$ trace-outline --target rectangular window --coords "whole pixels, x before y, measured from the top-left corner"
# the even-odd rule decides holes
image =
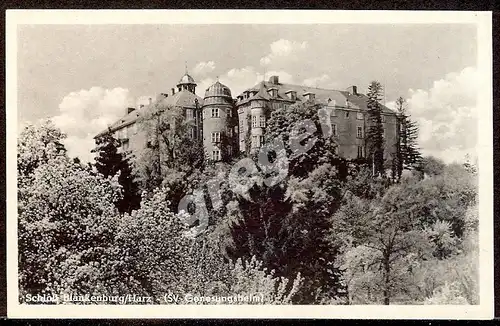
[[[228,152],[228,155],[231,156],[232,156],[232,146],[228,146],[227,148]]]
[[[363,138],[363,127],[359,126],[357,128],[357,138]]]
[[[384,123],[385,121],[386,120],[384,115],[381,115],[381,122]]]
[[[218,118],[219,116],[219,108],[212,108],[211,111],[211,117]]]
[[[266,120],[264,116],[261,116],[260,119],[260,127],[265,127],[266,125]]]
[[[230,108],[228,108],[226,112],[226,113],[228,117],[232,117],[232,109]]]
[[[129,148],[129,141],[127,140],[122,142],[122,147],[124,151],[127,151]]]
[[[212,153],[212,160],[215,161],[219,161],[220,159],[220,150],[213,150]]]
[[[252,148],[258,147],[258,143],[257,145],[258,140],[258,136],[252,136]]]
[[[346,111],[345,114],[345,119],[348,119],[349,117],[349,111]]]
[[[252,116],[252,127],[255,128],[258,126],[257,123],[257,116]]]
[[[364,118],[364,117],[363,113],[359,112],[357,114],[357,119],[359,120],[363,120]]]
[[[193,114],[193,110],[188,108],[186,110],[186,119],[189,120],[193,119],[194,118]]]
[[[193,139],[196,137],[196,130],[195,128],[191,128],[190,131],[190,138]]]
[[[212,132],[211,135],[211,139],[212,143],[219,143],[220,141],[220,132]]]
[[[332,124],[332,134],[333,136],[337,136],[337,126],[336,124]]]
[[[336,114],[336,110],[337,109],[333,108],[331,110],[331,117],[336,117],[337,115]]]
[[[259,136],[258,148],[259,147],[261,147],[264,143],[264,136]]]
[[[233,130],[230,126],[227,131],[228,135],[228,137],[233,137]]]
[[[358,146],[358,158],[363,158],[364,156],[364,147],[362,146]]]

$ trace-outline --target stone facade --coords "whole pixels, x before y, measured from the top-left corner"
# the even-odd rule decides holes
[[[345,91],[323,89],[298,85],[279,83],[279,76],[272,76],[268,82],[264,81],[238,95],[236,103],[239,119],[240,130],[239,135],[239,151],[246,151],[249,147],[251,152],[257,150],[262,144],[262,136],[265,130],[265,126],[273,110],[283,106],[309,101],[319,104],[329,109],[332,131],[338,143],[338,155],[348,159],[365,158],[367,151],[365,139],[365,135],[368,130],[370,122],[367,105],[367,96],[357,92],[357,86],[351,86]],[[382,105],[385,143],[385,157],[389,162],[395,153],[398,139],[398,127],[396,113]]]
[[[266,126],[272,111],[284,106],[310,101],[328,108],[331,113],[329,118],[333,133],[338,143],[338,155],[348,159],[354,159],[366,156],[367,151],[365,138],[370,122],[367,105],[367,96],[357,92],[357,86],[350,87],[345,91],[331,90],[297,85],[280,83],[278,76],[272,76],[268,81],[264,81],[245,91],[233,99],[229,87],[218,81],[206,89],[203,99],[195,94],[196,84],[193,78],[186,72],[177,85],[177,93],[173,87],[171,94],[161,93],[154,101],[150,98],[150,104],[136,108],[128,108],[124,117],[96,136],[111,133],[123,142],[122,150],[134,152],[147,146],[151,136],[138,122],[143,114],[148,111],[157,114],[158,119],[163,119],[165,111],[175,109],[180,110],[186,120],[191,122],[188,132],[192,138],[203,143],[207,159],[214,161],[227,161],[240,153],[257,151],[263,144]],[[395,112],[382,105],[385,143],[385,158],[389,161],[395,153],[399,127]]]

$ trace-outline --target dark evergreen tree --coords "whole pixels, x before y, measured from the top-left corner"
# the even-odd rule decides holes
[[[399,132],[399,142],[397,145],[398,152],[396,156],[397,158],[397,168],[398,178],[400,178],[403,169],[415,169],[421,164],[422,156],[418,147],[418,137],[419,129],[417,123],[411,120],[411,118],[407,111],[406,101],[400,96],[396,101],[396,107],[398,112]]]
[[[236,195],[236,218],[229,216],[233,223],[230,228],[230,232],[233,244],[228,250],[232,259],[256,256],[267,268],[275,270],[278,276],[289,277],[299,272],[307,280],[297,297],[299,303],[312,303],[339,295],[341,287],[338,282],[339,276],[333,264],[337,249],[330,246],[326,238],[331,228],[330,217],[337,208],[340,196],[340,183],[335,166],[341,162],[335,152],[335,144],[332,138],[324,138],[322,132],[317,112],[319,107],[310,103],[305,105],[295,105],[275,110],[268,122],[265,137],[266,144],[282,138],[288,160],[288,172],[286,178],[277,184],[268,186],[261,180],[255,182],[246,195]],[[313,123],[316,130],[306,137],[300,132],[301,124],[307,119]],[[308,149],[296,151],[293,145],[294,141],[299,141],[301,145],[312,144]],[[276,161],[278,153],[270,154]]]
[[[106,177],[112,177],[119,173],[118,180],[119,184],[122,186],[123,196],[116,204],[117,207],[120,212],[129,212],[140,207],[141,198],[138,186],[134,180],[131,167],[126,153],[120,153],[118,149],[121,143],[113,137],[109,133],[96,139],[96,148],[91,151],[96,153],[95,161],[94,165],[97,171]]]
[[[369,124],[369,128],[366,136],[366,140],[369,153],[368,152],[373,168],[373,174],[376,176],[384,176],[384,130],[382,122],[382,105],[380,104],[382,89],[381,83],[374,81],[369,85],[367,96],[368,98],[367,108],[368,106]]]

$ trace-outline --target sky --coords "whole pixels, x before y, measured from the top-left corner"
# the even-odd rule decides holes
[[[160,93],[169,93],[187,69],[198,83],[197,94],[203,97],[204,90],[218,79],[229,87],[234,97],[244,90],[273,75],[279,75],[279,81],[342,90],[352,85],[358,86],[358,91],[365,93],[371,80],[379,80],[385,87],[385,102],[390,108],[399,95],[407,99],[409,112],[420,127],[419,144],[424,154],[439,157],[447,162],[462,161],[467,153],[475,158],[477,126],[477,51],[476,26],[468,24],[374,24],[226,25],[17,25],[18,126],[44,118],[51,118],[58,127],[68,135],[65,144],[71,156],[77,156],[84,161],[93,160],[90,151],[94,146],[93,136],[125,114],[126,107],[146,102]]]

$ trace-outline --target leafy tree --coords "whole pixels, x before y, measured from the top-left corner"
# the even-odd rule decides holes
[[[410,299],[422,302],[433,295],[434,290],[448,282],[457,282],[457,278],[451,279],[432,271],[438,266],[443,266],[443,275],[453,261],[458,261],[467,232],[474,229],[475,222],[468,212],[476,204],[477,188],[477,180],[460,165],[451,165],[444,168],[441,175],[435,175],[423,180],[415,178],[403,179],[401,183],[387,187],[381,184],[381,180],[371,179],[364,173],[347,183],[342,205],[332,218],[332,232],[330,236],[331,245],[341,249],[336,264],[342,271],[342,280],[348,291],[348,303],[392,302]],[[460,276],[464,297],[474,298],[474,283],[469,276]]]
[[[382,87],[380,83],[376,81],[372,81],[368,88],[368,92],[367,94],[368,100],[367,105],[370,122],[368,131],[366,135],[366,139],[369,151],[369,156],[371,157],[375,176],[384,176],[384,131],[382,121],[382,107],[380,103],[381,97]]]
[[[477,165],[471,162],[471,158],[469,154],[468,153],[465,157],[465,161],[463,165],[466,170],[467,171],[472,174],[476,174],[477,172]]]
[[[346,248],[339,264],[344,271],[344,277],[352,300],[352,293],[359,286],[365,292],[372,292],[369,299],[377,301],[382,299],[384,304],[389,304],[392,296],[400,290],[398,287],[405,284],[405,274],[404,269],[408,268],[408,262],[412,259],[421,259],[432,252],[427,235],[424,231],[417,228],[417,224],[413,211],[413,203],[408,200],[408,187],[393,186],[387,190],[383,196],[370,201],[364,200],[356,197],[348,198],[348,204],[342,207],[334,216],[333,233],[338,241],[343,241]]]
[[[116,179],[104,179],[99,175],[94,175],[78,164],[73,163],[64,153],[63,147],[59,146],[63,137],[62,133],[50,123],[43,122],[41,125],[28,127],[20,136],[18,144],[18,159],[19,179],[25,181],[19,182],[18,193],[18,232],[20,301],[24,300],[26,294],[85,294],[124,292],[123,284],[112,283],[113,277],[118,278],[117,271],[113,268],[117,262],[115,249],[112,245],[113,232],[118,214],[113,203],[120,199],[120,195]]]
[[[288,278],[280,277],[276,277],[274,270],[268,272],[261,262],[254,257],[244,263],[242,259],[238,259],[231,270],[230,287],[230,293],[235,293],[243,295],[255,295],[261,294],[263,299],[256,302],[260,304],[292,304],[294,298],[300,289],[304,280],[299,272],[290,287]],[[240,304],[246,304],[246,302],[237,302]]]
[[[18,140],[17,151],[17,164],[18,176],[27,177],[31,176],[36,168],[48,162],[49,160],[57,157],[66,155],[66,150],[62,142],[67,136],[54,126],[51,120],[41,120],[36,124],[28,124],[21,133]]]
[[[438,175],[442,174],[444,170],[446,165],[442,160],[432,156],[425,156],[427,157],[423,157],[417,169],[425,175],[430,176]]]
[[[400,127],[399,132],[399,141],[397,145],[398,151],[396,156],[397,162],[397,177],[400,178],[403,169],[412,169],[418,166],[422,158],[417,142],[419,129],[417,124],[413,121],[407,111],[406,101],[400,96],[396,101],[396,108],[398,112],[398,119]]]

